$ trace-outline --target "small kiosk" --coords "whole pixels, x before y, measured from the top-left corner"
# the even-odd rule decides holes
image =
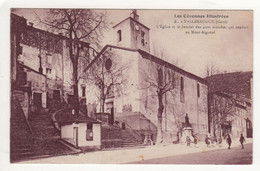
[[[77,116],[67,119],[66,121],[65,119],[59,122],[61,131],[61,135],[60,135],[62,140],[72,145],[77,148],[84,149],[82,150],[93,149],[101,149],[101,122],[89,117],[80,115],[81,116]]]

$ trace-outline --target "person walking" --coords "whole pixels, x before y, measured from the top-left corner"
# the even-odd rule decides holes
[[[194,136],[194,146],[197,147],[197,138],[198,137]]]
[[[221,147],[222,139],[220,134],[218,141],[219,147]]]
[[[244,147],[243,143],[245,142],[245,138],[244,138],[243,134],[241,134],[240,139],[240,141],[242,149],[244,149]]]
[[[228,144],[228,148],[229,150],[232,142],[230,135],[228,133],[227,138],[227,140],[226,140]]]
[[[187,136],[186,139],[187,146],[190,147],[191,140],[189,136]]]
[[[208,135],[206,135],[205,142],[208,148],[209,146],[210,148],[210,137],[209,139]]]

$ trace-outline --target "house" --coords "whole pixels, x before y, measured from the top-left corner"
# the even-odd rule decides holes
[[[158,122],[157,114],[158,108],[158,101],[156,89],[143,87],[144,81],[146,80],[145,76],[153,74],[150,67],[154,65],[159,66],[162,77],[165,81],[174,80],[174,86],[173,91],[165,93],[163,97],[164,110],[162,116],[162,128],[165,141],[170,142],[176,141],[186,114],[188,114],[193,130],[194,134],[203,139],[208,132],[208,115],[207,98],[208,90],[207,81],[168,62],[163,60],[156,56],[150,53],[150,43],[149,28],[140,22],[137,13],[133,11],[132,16],[120,22],[113,27],[114,33],[114,45],[107,46],[109,50],[113,55],[109,58],[112,62],[112,66],[116,71],[120,71],[120,76],[115,79],[120,80],[121,86],[119,86],[119,82],[111,84],[111,80],[103,80],[108,82],[105,92],[108,92],[104,101],[105,107],[105,112],[110,113],[112,119],[122,126],[135,131],[142,135],[149,135],[156,142],[156,133]],[[95,95],[101,90],[97,85],[89,84],[87,87],[87,103],[92,103],[99,101]],[[96,112],[100,112],[102,108],[99,103]],[[111,73],[111,69],[106,70]],[[107,69],[103,66],[104,70]]]
[[[48,109],[55,110],[60,108],[63,103],[73,103],[72,97],[74,93],[72,86],[72,65],[69,56],[68,39],[61,34],[56,34],[34,27],[33,23],[28,21],[24,18],[12,13],[11,16],[11,58],[12,88],[12,93],[15,98],[18,98],[23,107],[26,116],[28,116],[30,112],[33,113],[42,109]],[[79,96],[82,102],[85,102],[86,95],[85,92],[86,86],[85,79],[80,77],[78,86],[79,88]],[[81,42],[82,47],[81,56],[87,56],[91,50],[85,50],[84,48],[88,47],[88,43]],[[80,65],[80,70],[87,61],[79,61]]]
[[[59,123],[60,131],[60,138],[67,143],[68,143],[76,148],[79,148],[83,150],[96,149],[101,149],[101,122],[94,119],[86,116],[87,115],[74,115],[72,109],[71,109],[56,114],[55,118],[56,118],[57,123]]]
[[[237,72],[218,74],[205,78],[209,83],[209,113],[210,133],[224,136],[225,134],[230,133],[234,137],[239,137],[242,132],[248,138],[252,137],[252,86],[253,74],[251,70],[247,72]]]
[[[42,118],[49,118],[49,114],[54,111],[61,108],[64,104],[71,103],[74,92],[71,86],[72,84],[72,66],[69,57],[66,37],[60,34],[56,34],[34,27],[33,23],[29,22],[24,18],[15,14],[11,13],[11,33],[10,40],[11,54],[10,58],[11,64],[11,104],[10,127],[10,143],[11,161],[35,155],[35,147],[37,144],[38,140],[44,141],[44,139],[39,139],[37,131],[41,132],[36,128],[41,126],[41,130],[51,137],[56,133],[51,128],[47,128],[51,123],[49,119],[45,120]],[[80,79],[79,83],[79,96],[83,103],[85,98],[84,91],[85,86],[83,79]],[[81,42],[82,47],[83,49],[89,44]],[[41,125],[35,125],[38,124],[36,120],[41,120]],[[47,109],[51,111],[50,113],[46,113]],[[90,122],[84,120],[85,124]],[[81,141],[79,138],[79,143],[81,146]],[[85,65],[82,61],[81,65]]]

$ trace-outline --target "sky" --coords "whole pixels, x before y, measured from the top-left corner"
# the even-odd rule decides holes
[[[206,65],[215,65],[215,68],[222,72],[248,71],[253,70],[253,11],[229,11],[221,10],[222,11],[211,10],[137,10],[139,17],[139,22],[150,28],[150,37],[151,53],[153,53],[155,48],[163,49],[166,53],[165,60],[178,66],[189,72],[201,77],[205,76]],[[102,44],[113,44],[113,31],[112,27],[129,16],[132,10],[106,10],[107,13],[108,29],[104,34],[104,36]],[[32,9],[19,9],[14,11],[15,13],[22,16],[35,23],[35,27],[39,27],[35,13],[42,17],[46,14],[46,10]],[[207,14],[214,15],[225,16],[228,18],[207,18]],[[192,34],[192,31],[201,32],[198,34]],[[202,31],[213,33],[205,35]],[[190,23],[198,21],[199,19],[202,23]],[[216,30],[213,26],[219,27]],[[185,28],[177,28],[177,26],[181,27]],[[244,26],[240,27],[236,28],[236,26]],[[206,22],[214,22],[212,23],[205,23]],[[217,21],[221,23],[216,24]]]

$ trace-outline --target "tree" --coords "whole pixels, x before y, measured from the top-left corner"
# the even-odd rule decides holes
[[[183,120],[185,115],[186,114],[176,110],[175,105],[177,104],[174,104],[174,98],[176,97],[176,93],[178,92],[174,91],[178,89],[173,89],[175,90],[170,91],[170,96],[167,98],[166,103],[168,107],[169,105],[169,108],[173,117],[167,117],[167,121],[173,123],[175,126],[177,130],[177,132],[178,136],[177,134],[178,140],[177,140],[179,143],[183,127]]]
[[[239,92],[231,93],[230,89],[234,86],[229,85],[225,85],[225,75],[223,71],[222,73],[218,70],[217,70],[215,65],[212,67],[207,67],[207,71],[212,71],[210,72],[206,72],[210,74],[209,76],[205,78],[208,82],[208,101],[207,99],[208,107],[208,116],[209,120],[210,132],[215,136],[219,136],[221,132],[223,123],[224,124],[229,124],[229,126],[231,126],[231,122],[234,117],[238,115],[236,111],[237,107],[236,106],[241,96]],[[210,70],[208,69],[211,68]]]
[[[126,82],[127,79],[123,77],[123,72],[128,68],[128,64],[122,64],[115,54],[111,52],[105,52],[102,56],[102,58],[99,58],[95,64],[88,70],[87,75],[89,81],[95,85],[100,89],[100,94],[99,98],[100,102],[100,112],[103,113],[105,112],[105,100],[110,97],[122,95],[123,93],[123,87]]]
[[[69,57],[72,64],[72,74],[73,82],[74,98],[74,102],[75,114],[79,114],[79,98],[78,94],[79,72],[79,61],[82,51],[88,49],[89,43],[93,44],[97,47],[99,47],[100,42],[103,35],[102,31],[106,28],[106,24],[105,13],[101,13],[93,10],[85,9],[50,9],[47,13],[47,18],[43,20],[40,20],[42,23],[53,29],[57,32],[63,33],[67,40],[67,44],[69,51]],[[85,57],[90,57],[88,56],[82,56]]]
[[[221,130],[221,125],[227,122],[230,122],[236,115],[237,117],[236,107],[237,99],[233,96],[229,94],[222,92],[213,92],[215,93],[209,92],[212,94],[211,97],[210,110],[210,116],[212,132],[214,136],[216,136],[220,134]]]
[[[162,60],[157,58],[153,56],[150,56],[149,62],[147,63],[146,68],[142,70],[142,73],[143,81],[141,84],[141,89],[147,89],[152,92],[154,92],[156,97],[157,97],[158,102],[157,119],[158,119],[157,126],[157,141],[156,143],[157,145],[163,142],[162,127],[162,116],[164,109],[164,105],[163,98],[166,93],[173,90],[175,86],[175,72],[171,70],[167,67],[167,63]],[[165,54],[163,50],[158,50],[160,51],[155,51],[155,55],[159,56],[161,58],[165,57]]]
[[[213,62],[211,63],[207,63],[205,67],[205,76],[207,77],[217,74],[221,73],[220,72],[216,65],[217,64]]]

